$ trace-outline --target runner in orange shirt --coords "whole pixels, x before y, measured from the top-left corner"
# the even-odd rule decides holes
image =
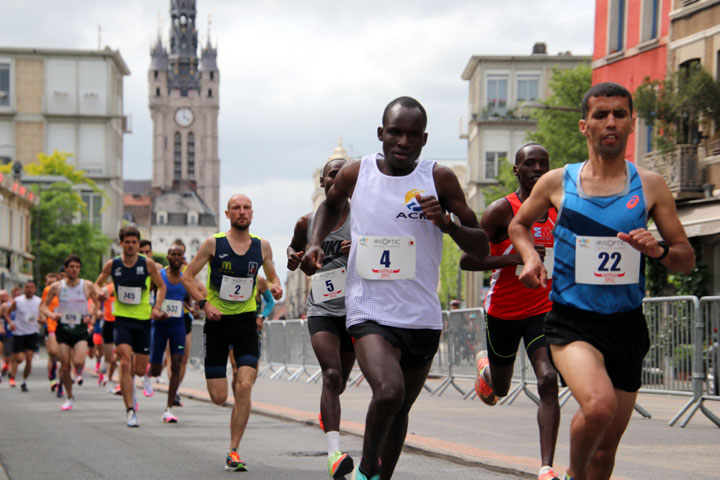
[[[61,382],[57,378],[58,346],[56,336],[57,321],[52,318],[46,318],[42,312],[39,312],[39,321],[46,324],[45,332],[46,338],[46,347],[48,355],[48,377],[51,391],[56,392],[58,397],[62,397],[63,393]],[[60,280],[59,274],[52,272],[46,274],[45,279],[45,286],[41,298],[43,304],[53,282]],[[54,298],[49,307],[52,312],[57,306],[60,299]]]

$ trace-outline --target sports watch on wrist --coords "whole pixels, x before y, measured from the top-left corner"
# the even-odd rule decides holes
[[[207,301],[206,299],[202,299],[197,302],[197,305],[199,309],[203,309]]]

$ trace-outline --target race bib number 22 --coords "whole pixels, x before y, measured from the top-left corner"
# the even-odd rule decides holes
[[[639,282],[640,266],[640,252],[627,243],[615,237],[590,237],[576,236],[575,283],[602,285],[625,285]]]

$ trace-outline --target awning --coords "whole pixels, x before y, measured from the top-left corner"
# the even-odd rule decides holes
[[[678,205],[678,216],[686,232],[688,237],[693,237],[711,235],[720,233],[720,201],[705,201],[686,205]],[[652,224],[649,229],[656,237],[658,236],[656,224]]]

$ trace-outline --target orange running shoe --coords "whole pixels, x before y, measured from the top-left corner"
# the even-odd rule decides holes
[[[489,361],[486,351],[480,351],[476,357],[477,365],[477,371],[478,373],[475,384],[475,391],[478,397],[485,403],[490,406],[497,404],[497,397],[494,393],[491,386],[484,380],[483,373],[484,369],[489,366]]]

